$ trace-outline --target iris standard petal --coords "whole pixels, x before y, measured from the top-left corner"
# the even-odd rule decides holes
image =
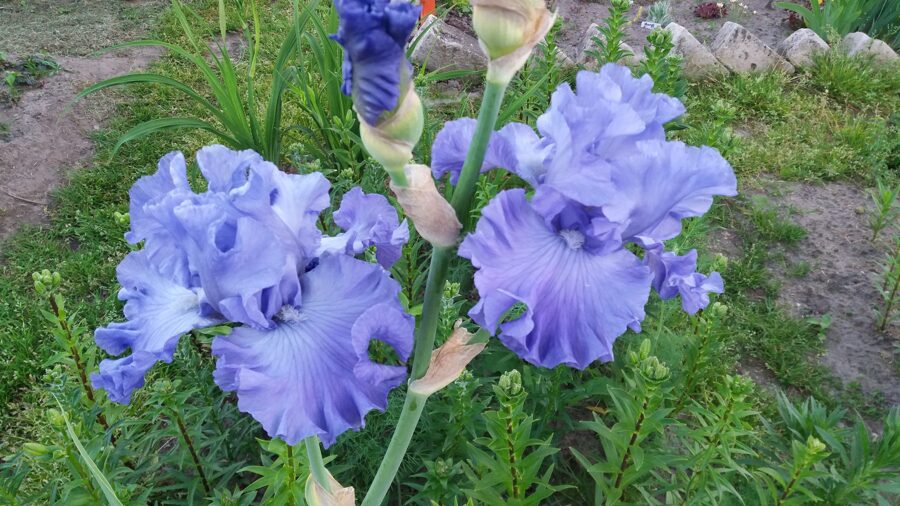
[[[543,170],[543,162],[547,152],[540,139],[531,127],[518,123],[510,123],[492,134],[480,172],[501,168],[517,174],[530,183],[536,184],[536,178]],[[471,118],[463,118],[447,122],[436,137],[432,147],[432,171],[435,178],[439,179],[449,172],[451,184],[456,184],[473,138],[477,121]]]
[[[172,152],[162,157],[158,163],[158,169],[154,174],[142,177],[136,182],[129,191],[130,202],[129,213],[131,228],[125,235],[126,240],[133,245],[153,237],[170,235],[170,216],[163,208],[174,208],[177,204],[193,195],[187,180],[185,158],[181,152]]]
[[[200,171],[208,182],[208,190],[212,192],[227,192],[243,185],[247,181],[249,168],[252,164],[262,162],[262,157],[253,150],[236,151],[221,145],[211,145],[202,148],[197,152],[196,157]]]
[[[578,230],[554,230],[528,203],[523,190],[510,190],[499,193],[484,210],[475,232],[467,237],[460,247],[459,254],[471,260],[476,269],[475,283],[481,298],[470,314],[479,324],[492,331],[500,329],[500,341],[528,362],[546,367],[562,364],[583,369],[596,360],[611,361],[613,342],[631,325],[637,325],[644,317],[644,307],[649,295],[651,272],[632,253],[621,248],[606,254],[591,253],[584,248],[585,238]],[[524,313],[513,321],[504,322],[504,317],[517,303],[524,304]]]
[[[259,161],[250,166],[247,183],[229,193],[230,203],[239,211],[259,221],[261,226],[269,228],[283,243],[296,249],[299,257],[311,259],[319,245],[321,233],[317,227],[317,221],[321,211],[330,205],[329,195],[330,183],[322,174],[317,172],[303,175],[285,173],[269,162]]]
[[[150,260],[145,251],[129,253],[116,270],[122,287],[118,297],[126,302],[124,310],[127,321],[96,329],[95,339],[99,347],[116,356],[131,348],[132,356],[117,360],[106,360],[94,379],[96,387],[107,389],[114,401],[127,403],[131,390],[143,383],[143,374],[157,361],[171,362],[180,335],[193,329],[212,325],[224,321],[217,315],[203,314],[199,291],[188,287],[188,273],[163,273]]]
[[[682,218],[700,216],[710,209],[715,195],[732,196],[737,194],[737,181],[730,164],[714,149],[707,147],[692,147],[680,142],[647,141],[639,143],[634,153],[630,156],[617,160],[612,176],[611,186],[616,190],[606,202],[596,202],[609,220],[623,225],[622,237],[627,240],[646,245],[658,243],[676,236],[680,232]]]
[[[319,254],[327,252],[337,252],[356,255],[375,245],[377,261],[386,269],[390,269],[400,257],[403,245],[409,240],[409,228],[407,222],[400,223],[395,209],[384,196],[377,194],[366,194],[358,187],[354,187],[344,195],[340,207],[333,215],[334,222],[346,232],[335,237],[323,239]]]
[[[244,215],[234,215],[218,195],[208,195],[202,201],[182,204],[174,211],[187,233],[184,241],[192,271],[196,273],[204,289],[205,301],[229,320],[262,328],[271,326],[274,314],[285,304],[296,303],[300,295],[299,272],[303,266],[293,245],[284,243],[272,229],[264,226],[258,221]]]
[[[239,408],[258,420],[270,436],[280,438],[292,445],[309,436],[318,435],[326,446],[331,445],[340,434],[349,429],[363,427],[365,414],[372,409],[386,409],[388,391],[403,380],[391,375],[380,381],[363,380],[352,373],[359,360],[352,333],[353,324],[374,305],[386,304],[399,310],[399,285],[380,267],[342,255],[324,255],[318,265],[303,277],[303,302],[301,307],[288,306],[282,309],[273,328],[260,330],[244,327],[237,328],[228,336],[217,337],[213,343],[213,353],[217,358],[215,381],[224,390],[237,392]]]

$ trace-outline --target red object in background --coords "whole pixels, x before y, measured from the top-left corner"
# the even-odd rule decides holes
[[[436,8],[436,0],[421,0],[422,8],[421,17],[423,19],[434,12]]]

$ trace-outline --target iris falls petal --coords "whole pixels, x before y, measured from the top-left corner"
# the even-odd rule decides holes
[[[189,276],[184,272],[161,272],[144,251],[130,253],[120,264],[117,271],[122,288],[119,293],[119,298],[126,301],[125,312],[128,322],[114,323],[96,330],[95,337],[98,346],[115,356],[131,349],[132,355],[116,360],[104,359],[100,366],[100,371],[91,377],[95,387],[107,390],[112,400],[122,403],[128,403],[132,390],[143,385],[143,376],[152,365],[159,361],[171,362],[179,337],[190,330],[223,322],[216,314],[204,314],[201,307],[199,290],[186,287]]]
[[[597,360],[610,361],[613,356],[612,344],[630,325],[635,326],[644,318],[644,306],[648,298],[651,279],[650,270],[628,250],[620,249],[605,254],[592,252],[585,246],[587,239],[583,232],[575,229],[553,229],[530,205],[523,190],[508,190],[499,194],[484,210],[475,232],[467,237],[460,247],[459,254],[470,259],[476,268],[475,284],[482,298],[470,313],[474,320],[491,331],[499,329],[501,341],[525,360],[548,368],[561,364],[582,368]],[[515,309],[516,303],[521,303],[525,313],[510,321],[505,321],[508,312]]]
[[[239,409],[253,415],[270,435],[292,444],[312,435],[318,435],[326,446],[332,444],[343,431],[363,427],[365,414],[372,409],[386,409],[388,391],[402,382],[404,374],[375,372],[363,365],[363,378],[354,374],[360,359],[358,351],[364,338],[381,339],[395,348],[401,357],[407,356],[412,345],[408,318],[403,314],[398,301],[399,285],[382,269],[377,266],[342,255],[324,255],[317,266],[302,277],[303,300],[301,306],[285,306],[275,318],[276,324],[272,329],[237,328],[228,336],[217,337],[213,344],[213,354],[217,357],[216,382],[224,390],[237,392]],[[354,333],[354,324],[371,308],[379,304],[388,305],[379,309],[388,319],[382,322],[365,322],[370,326]],[[399,325],[402,332],[394,332],[392,325]],[[368,337],[363,330],[373,332]]]

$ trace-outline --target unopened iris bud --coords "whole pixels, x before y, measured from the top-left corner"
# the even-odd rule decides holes
[[[413,148],[421,136],[423,125],[422,105],[412,86],[412,66],[405,56],[405,45],[419,17],[421,7],[405,1],[384,2],[379,0],[343,0],[334,3],[340,20],[338,31],[332,38],[344,47],[343,78],[342,92],[351,96],[360,122],[360,132],[364,145],[371,155],[386,168],[396,184],[404,185],[403,168],[411,160]]]
[[[114,219],[117,224],[127,226],[130,222],[130,217],[129,213],[114,212],[113,215]]]
[[[424,114],[421,101],[413,88],[410,86],[396,110],[386,114],[374,125],[367,122],[364,117],[360,114],[360,134],[364,145],[369,154],[385,168],[397,184],[405,185],[404,167],[412,160],[412,150],[418,142],[422,134],[424,126]]]
[[[641,360],[646,360],[650,356],[651,346],[651,341],[648,339],[644,339],[641,343],[639,350],[639,355]]]
[[[555,15],[548,10],[543,0],[472,0],[473,10],[473,28],[478,36],[480,45],[489,58],[488,81],[508,83],[529,57],[533,49],[547,34],[554,22]]]
[[[46,417],[51,426],[55,428],[60,428],[64,427],[65,423],[65,419],[59,410],[54,409],[50,408],[52,409],[47,410]]]
[[[655,356],[651,356],[642,363],[641,372],[644,377],[652,381],[663,381],[668,377],[669,369],[663,364]]]
[[[807,448],[810,454],[819,454],[824,453],[827,449],[826,445],[820,440],[812,436],[809,436],[807,442]]]

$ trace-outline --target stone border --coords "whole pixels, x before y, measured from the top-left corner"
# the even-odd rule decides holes
[[[812,55],[829,50],[829,45],[810,29],[805,28],[796,31],[773,49],[740,24],[728,21],[724,24],[708,48],[698,41],[686,28],[673,22],[664,28],[672,33],[673,53],[682,57],[684,76],[695,80],[727,75],[732,72],[742,73],[778,70],[791,74],[798,67],[806,67],[812,64]],[[412,61],[430,71],[455,70],[479,70],[485,68],[486,61],[476,38],[445,23],[433,15],[429,15],[413,37]],[[846,35],[838,46],[849,55],[867,57],[879,64],[886,65],[900,61],[900,56],[886,43],[861,32]],[[596,22],[587,29],[574,60],[560,50],[559,61],[565,65],[596,63],[587,53],[594,37],[600,35]],[[635,67],[644,57],[622,42],[623,49],[631,50],[632,56],[622,62]]]

